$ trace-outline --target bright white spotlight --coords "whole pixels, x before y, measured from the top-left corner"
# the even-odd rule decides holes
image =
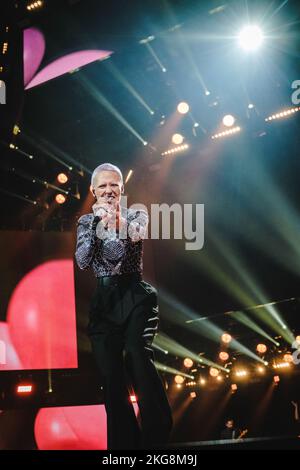
[[[184,139],[182,135],[178,133],[177,133],[172,136],[172,142],[177,145],[183,144],[182,143]]]
[[[235,119],[232,115],[228,114],[223,117],[223,123],[226,127],[230,127],[235,123]]]
[[[184,114],[188,113],[189,109],[189,107],[188,103],[184,102],[180,102],[177,107],[177,109],[179,113]]]
[[[239,43],[242,48],[246,50],[256,50],[262,44],[263,40],[263,34],[261,29],[256,25],[246,25],[241,31],[238,36]]]

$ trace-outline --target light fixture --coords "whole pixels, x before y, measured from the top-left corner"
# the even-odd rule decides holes
[[[188,113],[189,109],[189,107],[188,103],[184,102],[180,102],[177,107],[177,111],[181,114],[185,114]]]
[[[251,25],[249,24],[244,27],[240,32],[238,36],[238,40],[239,44],[244,50],[251,51],[258,49],[261,45],[263,41],[264,37],[262,31],[260,27],[256,25]]]
[[[241,128],[238,126],[233,128],[232,128],[228,130],[215,134],[211,136],[212,139],[216,139],[234,134],[238,132],[240,132]]]
[[[172,143],[176,144],[177,145],[183,144],[182,143],[184,139],[182,135],[178,133],[174,133],[176,134],[173,134],[172,139]]]
[[[224,126],[229,127],[233,126],[233,125],[235,121],[235,120],[234,116],[233,116],[229,114],[228,114],[224,116],[222,121],[224,125]]]

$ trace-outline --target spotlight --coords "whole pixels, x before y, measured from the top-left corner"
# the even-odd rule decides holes
[[[260,28],[256,25],[246,25],[240,32],[238,36],[238,40],[241,47],[244,49],[249,51],[258,49],[261,44],[262,44],[263,40],[263,34]]]
[[[184,377],[183,377],[180,375],[176,375],[174,379],[176,384],[182,384],[184,381]]]
[[[227,352],[223,351],[219,353],[219,358],[223,361],[227,361],[229,358],[229,354]]]
[[[237,390],[238,389],[237,384],[231,384],[231,389],[233,392]]]
[[[220,383],[223,379],[224,378],[220,375],[219,374],[216,378]]]
[[[178,388],[182,388],[182,384],[177,383],[176,386]]]
[[[279,383],[280,379],[281,378],[277,375],[278,376],[274,376],[273,379],[274,383]]]
[[[33,388],[32,384],[24,384],[22,385],[18,385],[17,388],[17,393],[20,394],[30,394],[32,392]]]
[[[62,204],[66,201],[66,197],[62,194],[57,194],[55,198],[55,199],[58,204]]]
[[[210,91],[208,90],[206,90],[205,93],[206,96],[209,96],[210,95]]]
[[[219,370],[215,368],[211,367],[209,371],[210,375],[213,377],[217,377],[219,374]]]
[[[184,139],[182,135],[178,133],[175,133],[172,137],[172,143],[176,144],[177,145],[183,144],[182,143]]]
[[[222,333],[221,339],[223,342],[227,344],[231,342],[232,338],[230,334],[226,333],[224,333],[223,335]]]
[[[147,141],[143,141],[143,145],[146,146],[148,145],[148,142]]]
[[[189,107],[188,103],[184,102],[180,102],[177,107],[177,111],[181,114],[185,114],[188,113],[189,109]]]
[[[190,397],[194,399],[197,395],[196,396],[196,392],[191,392],[190,395]]]
[[[137,401],[137,399],[135,395],[130,395],[130,399],[131,403],[136,403]]]
[[[222,121],[224,125],[224,126],[229,127],[233,126],[234,122],[235,122],[235,118],[231,115],[229,114],[224,116]]]
[[[206,384],[206,380],[202,378],[200,380],[200,385],[205,385]]]
[[[191,368],[193,365],[193,361],[189,358],[185,358],[184,361],[184,366],[187,368]]]
[[[248,109],[253,109],[254,108],[254,104],[250,103],[248,105]]]
[[[265,373],[265,367],[261,366],[258,366],[257,369],[258,373],[263,374]]]
[[[256,348],[257,352],[258,352],[262,354],[264,354],[267,350],[267,346],[264,344],[258,344]]]
[[[63,184],[67,182],[68,180],[68,176],[64,173],[60,173],[59,175],[58,173],[57,179],[59,182],[59,183]]]

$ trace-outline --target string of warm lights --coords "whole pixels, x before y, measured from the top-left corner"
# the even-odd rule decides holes
[[[189,146],[188,144],[184,144],[170,149],[160,154],[163,156],[177,153],[185,150],[189,148]]]
[[[38,9],[42,7],[44,2],[42,1],[44,0],[39,0],[32,2],[28,4],[27,5],[26,7],[28,11],[30,11]]]
[[[238,125],[237,127],[232,128],[213,135],[211,137],[212,139],[216,139],[228,136],[234,134],[235,134],[241,131],[241,129]]]
[[[265,119],[266,122],[274,120],[279,119],[292,115],[300,110],[300,107],[293,107],[280,112],[269,116],[266,118]]]

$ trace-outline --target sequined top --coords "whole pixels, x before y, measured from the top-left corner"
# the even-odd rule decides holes
[[[147,230],[148,220],[148,215],[146,211],[121,207],[121,214],[127,221],[127,230],[123,239],[115,233],[111,233],[106,232],[105,237],[102,237],[104,228],[100,221],[100,218],[92,213],[82,215],[78,220],[77,231],[77,242],[75,256],[79,268],[83,270],[92,267],[94,273],[97,278],[105,276],[117,275],[136,272],[142,274],[143,270],[143,263],[142,259],[143,253],[143,236]],[[135,233],[137,238],[130,237],[128,233]],[[129,227],[134,228],[133,232],[129,230]]]

